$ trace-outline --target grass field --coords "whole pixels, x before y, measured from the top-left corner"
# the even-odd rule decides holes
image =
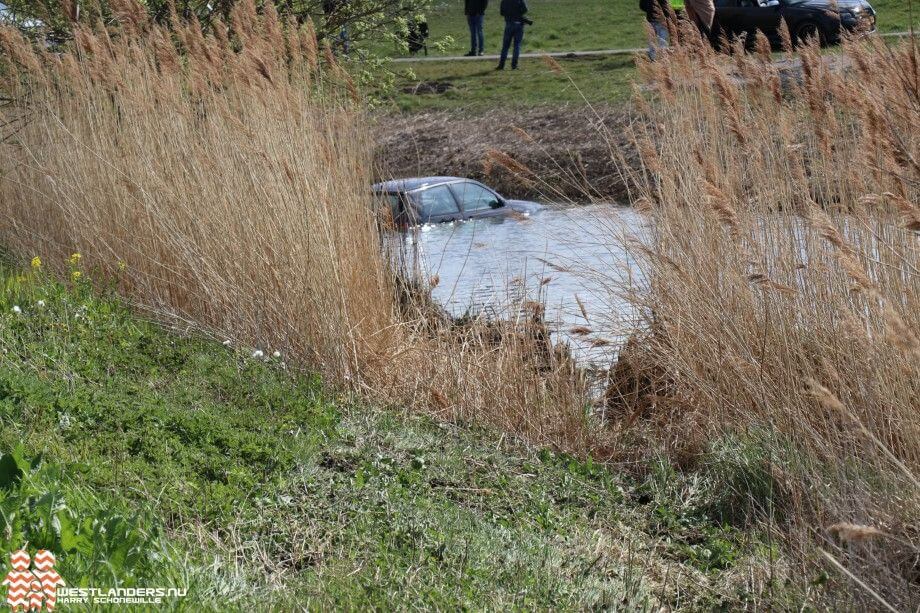
[[[469,109],[479,111],[501,105],[524,107],[546,104],[620,102],[628,97],[635,72],[631,56],[562,59],[560,61],[571,81],[554,73],[539,59],[523,59],[519,73],[495,73],[495,61],[422,62],[398,66],[397,90],[394,99],[397,108],[404,111],[425,110]],[[644,18],[636,2],[609,3],[603,0],[533,0],[529,3],[535,25],[526,31],[524,52],[583,51],[614,48],[636,48],[646,45]],[[449,38],[451,42],[440,50],[431,49],[432,55],[461,55],[468,50],[468,32],[461,2],[453,0],[439,5],[429,16],[432,40]],[[879,13],[879,32],[905,31],[910,27],[910,11],[907,3],[900,0],[874,0],[873,5]],[[486,23],[487,53],[499,53],[503,23],[498,14],[497,0],[489,6]],[[403,73],[408,67],[412,74]]]
[[[529,16],[535,23],[526,30],[525,42],[527,51],[549,51],[590,50],[641,46],[645,40],[644,19],[637,2],[628,1],[612,2],[602,0],[529,0]],[[469,51],[469,34],[462,0],[440,2],[428,16],[432,41],[450,37],[451,41],[439,54],[460,55]],[[491,0],[487,10],[484,30],[487,53],[499,53],[504,22],[499,13],[500,0]]]
[[[268,608],[578,609],[617,606],[646,608],[666,603],[707,608],[761,598],[742,576],[766,571],[767,545],[711,520],[709,508],[717,500],[703,479],[679,477],[664,463],[639,482],[604,467],[543,451],[530,451],[493,432],[455,426],[354,404],[326,392],[316,378],[288,372],[281,357],[252,358],[252,348],[223,346],[219,341],[179,336],[133,316],[119,301],[94,294],[84,276],[66,285],[51,282],[37,268],[24,273],[6,267],[0,275],[0,550],[47,547],[58,555],[58,569],[71,586],[187,586],[189,595],[174,605],[177,610]]]
[[[920,4],[914,2],[912,10],[908,0],[869,0],[878,13],[878,28],[880,32],[897,32],[909,30],[912,25],[915,30],[920,24]],[[913,13],[911,20],[911,9]]]
[[[646,45],[645,17],[638,7],[638,0],[621,0],[614,2],[607,0],[529,0],[530,14],[535,23],[526,30],[525,49],[532,52],[553,51],[574,51],[640,47]],[[427,15],[432,41],[450,39],[443,49],[429,51],[433,54],[460,55],[469,51],[469,35],[462,0],[447,0],[437,3],[434,9]],[[878,27],[881,32],[906,31],[910,24],[910,9],[907,0],[872,0],[879,17]],[[486,14],[485,31],[486,53],[496,53],[500,50],[503,21],[499,14],[500,0],[492,0]],[[920,12],[915,6],[914,25],[917,25]]]
[[[629,56],[604,57],[558,60],[566,74],[555,73],[540,59],[523,59],[517,71],[495,71],[495,61],[436,62],[416,64],[412,67],[414,76],[401,79],[395,98],[396,105],[402,110],[434,110],[459,108],[481,110],[503,106],[522,107],[550,104],[577,103],[615,103],[624,101],[630,94],[635,71],[633,59]],[[446,89],[439,93],[434,89],[439,86]]]

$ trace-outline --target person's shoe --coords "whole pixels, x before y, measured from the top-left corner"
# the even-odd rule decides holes
[[[484,54],[484,53],[481,49],[478,53],[478,56],[483,56]]]
[[[511,67],[512,70],[517,70],[519,66],[513,65]]]
[[[476,53],[472,51],[471,51],[467,53],[462,57],[475,57],[476,55]]]
[[[504,70],[504,65],[499,64],[496,68],[495,70],[500,71]]]

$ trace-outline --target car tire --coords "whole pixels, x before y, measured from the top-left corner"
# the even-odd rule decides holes
[[[816,36],[818,37],[820,46],[823,47],[827,45],[827,36],[819,24],[813,21],[806,21],[797,25],[793,34],[793,42],[795,46],[803,45],[808,41]]]

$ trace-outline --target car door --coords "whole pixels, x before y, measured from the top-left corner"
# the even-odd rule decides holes
[[[716,17],[715,21],[722,34],[731,39],[739,35],[745,31],[741,26],[742,11],[741,4],[741,0],[715,0]]]
[[[762,32],[769,38],[774,38],[779,29],[782,16],[783,6],[779,0],[742,0],[742,2],[751,2],[751,6],[749,16],[748,29],[752,42],[757,30]]]
[[[457,201],[448,185],[438,185],[436,186],[417,190],[411,193],[412,200],[418,213],[418,223],[435,223],[460,220],[463,216]]]
[[[721,27],[729,38],[746,35],[748,47],[753,46],[757,30],[761,31],[769,38],[773,37],[779,26],[781,15],[781,6],[777,0],[717,0],[717,18]]]
[[[505,203],[496,193],[484,186],[474,181],[462,181],[450,185],[451,190],[460,204],[465,218],[476,218],[500,216],[508,213]]]

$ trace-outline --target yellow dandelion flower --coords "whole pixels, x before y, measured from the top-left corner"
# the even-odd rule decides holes
[[[36,256],[32,258],[31,263],[31,267],[34,269],[40,269],[42,265],[42,263],[40,257]]]
[[[74,253],[70,256],[69,261],[69,263],[74,266],[78,265],[82,257],[80,253]]]
[[[77,281],[82,277],[82,275],[81,271],[75,271],[72,271],[71,275],[72,281],[76,282]]]
[[[117,265],[119,271],[123,271],[127,269],[127,264],[123,261],[119,261]]]

